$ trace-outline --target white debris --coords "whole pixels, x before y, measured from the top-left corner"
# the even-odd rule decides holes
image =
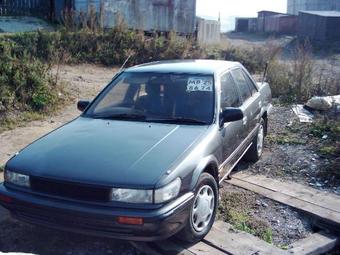
[[[333,105],[336,107],[340,106],[340,95],[336,95],[338,96],[317,97],[314,97],[308,100],[308,101],[306,104],[306,106],[316,110],[325,111],[332,109]]]
[[[296,114],[299,119],[299,121],[305,123],[309,123],[313,121],[314,115],[303,107],[304,106],[299,104],[292,107],[293,112]]]
[[[327,139],[328,137],[328,135],[324,135],[323,134],[322,139]]]

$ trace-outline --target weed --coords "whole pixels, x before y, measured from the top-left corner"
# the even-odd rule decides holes
[[[271,244],[273,243],[273,237],[272,230],[269,228],[267,228],[267,230],[266,228],[262,234],[261,238],[265,241]]]
[[[288,250],[289,249],[289,245],[285,244],[279,244],[277,247],[283,250]]]
[[[331,140],[335,141],[339,139],[340,135],[340,124],[338,121],[326,118],[322,118],[324,119],[319,119],[313,122],[310,128],[310,129],[309,133],[318,138],[322,138],[326,134]]]
[[[289,133],[281,133],[283,134],[269,135],[268,135],[267,139],[269,143],[274,143],[282,145],[284,144],[295,145],[306,144],[306,141],[297,136],[297,135]]]
[[[255,196],[249,195],[242,193],[226,193],[222,198],[220,205],[219,211],[221,216],[223,220],[230,223],[235,229],[246,232],[259,237],[267,242],[272,243],[272,232],[268,223],[257,217],[248,215],[248,212],[251,206],[255,204]]]
[[[322,155],[327,157],[328,156],[336,156],[337,152],[338,151],[336,146],[324,146],[320,148],[319,147],[319,151]]]

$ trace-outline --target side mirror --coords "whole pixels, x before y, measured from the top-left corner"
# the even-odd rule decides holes
[[[242,110],[238,108],[226,107],[228,108],[223,109],[222,113],[220,115],[220,120],[221,124],[223,124],[227,122],[232,122],[236,121],[241,120],[243,119],[244,115]]]
[[[78,110],[82,112],[85,110],[90,103],[90,101],[88,101],[80,100],[79,102],[78,100],[77,106]]]

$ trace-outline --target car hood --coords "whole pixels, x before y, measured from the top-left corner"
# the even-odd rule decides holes
[[[7,163],[7,169],[35,176],[91,184],[125,187],[150,188],[154,186],[179,157],[189,149],[207,130],[207,126],[184,125],[108,120],[95,119],[80,117],[39,139],[24,149]]]

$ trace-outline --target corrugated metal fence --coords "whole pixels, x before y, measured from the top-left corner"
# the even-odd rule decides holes
[[[0,16],[16,16],[31,15],[49,17],[51,14],[51,1],[49,0],[0,0]]]

